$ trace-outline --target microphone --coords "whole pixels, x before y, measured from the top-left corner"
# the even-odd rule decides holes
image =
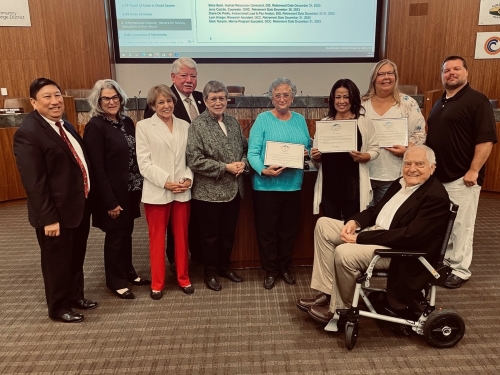
[[[134,96],[136,104],[136,112],[138,116],[139,110],[139,100],[141,92],[141,91],[140,89],[137,96]]]

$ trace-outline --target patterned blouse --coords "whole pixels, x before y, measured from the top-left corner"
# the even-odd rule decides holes
[[[108,122],[116,128],[122,131],[126,140],[128,144],[129,150],[129,171],[128,190],[129,192],[142,190],[143,178],[139,171],[137,160],[136,149],[136,140],[134,134],[128,130],[122,118],[117,121],[112,120],[105,116],[101,116],[104,120]]]

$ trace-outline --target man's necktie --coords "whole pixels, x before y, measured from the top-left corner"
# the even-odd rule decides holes
[[[198,114],[191,98],[187,98],[186,97],[185,102],[188,103],[189,115],[192,122],[198,115]]]
[[[82,172],[84,183],[84,189],[86,199],[88,197],[89,189],[87,172],[81,160],[70,141],[62,125],[63,125],[62,121],[58,121],[55,123],[59,130],[61,138],[65,141],[71,151],[77,162]]]

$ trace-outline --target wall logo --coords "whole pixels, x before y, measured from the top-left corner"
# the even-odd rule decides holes
[[[485,41],[484,48],[485,52],[490,55],[496,55],[496,54],[500,53],[500,37],[496,36],[492,36]]]
[[[489,14],[493,15],[494,16],[500,16],[500,4],[496,4],[489,10]]]

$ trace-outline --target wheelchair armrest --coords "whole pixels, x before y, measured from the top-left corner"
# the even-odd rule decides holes
[[[413,257],[418,258],[418,257],[427,255],[427,253],[423,252],[414,252],[406,251],[395,249],[376,249],[374,252],[375,254],[380,256],[381,257]]]

